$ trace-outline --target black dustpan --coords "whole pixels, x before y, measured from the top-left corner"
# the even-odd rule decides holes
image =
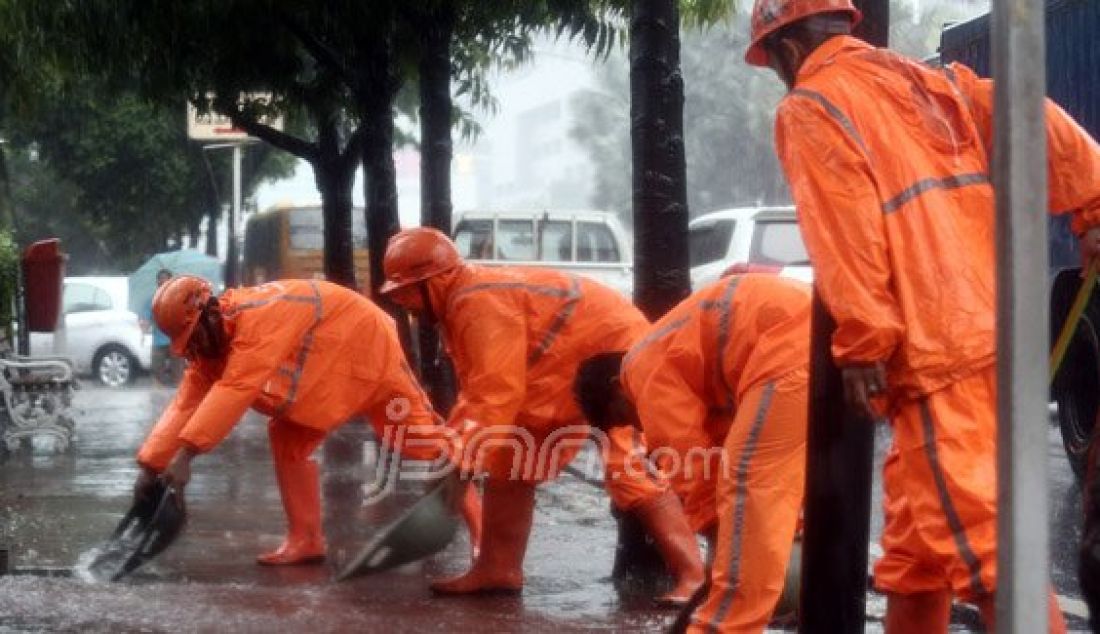
[[[430,556],[444,549],[453,539],[457,531],[458,519],[453,508],[453,499],[458,484],[446,479],[426,494],[409,509],[379,532],[337,576],[338,581],[386,570]]]
[[[157,480],[152,493],[129,510],[89,566],[89,571],[96,579],[117,581],[161,553],[172,544],[182,531],[186,521],[185,505],[181,493]]]

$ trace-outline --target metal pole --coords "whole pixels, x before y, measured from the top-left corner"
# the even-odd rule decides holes
[[[242,144],[234,144],[233,149],[233,168],[232,183],[233,189],[231,209],[227,224],[227,252],[225,284],[228,289],[237,286],[239,282],[238,275],[238,256],[236,223],[240,217],[242,203],[241,199],[242,193],[241,180]]]
[[[1044,3],[1039,0],[997,0],[992,6],[995,97],[993,176],[996,193],[997,241],[998,459],[998,577],[996,603],[997,632],[1022,634],[1048,631],[1047,599],[1049,583],[1047,457],[1048,344],[1047,283],[1047,225],[1046,138],[1043,99],[1045,92]]]

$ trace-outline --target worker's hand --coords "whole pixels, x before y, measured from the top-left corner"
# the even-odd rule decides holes
[[[1083,235],[1079,237],[1079,244],[1082,261],[1082,275],[1083,277],[1093,259],[1100,257],[1100,225],[1089,229]]]
[[[155,471],[142,465],[134,484],[133,501],[135,506],[153,503],[152,499],[158,475]]]
[[[871,398],[885,395],[887,388],[887,382],[885,368],[882,362],[869,365],[852,365],[841,368],[845,398],[848,405],[862,415],[874,420],[880,416],[872,403]]]
[[[184,447],[178,450],[161,477],[167,486],[181,492],[188,483],[191,477],[191,462],[196,454],[194,450],[188,447]]]

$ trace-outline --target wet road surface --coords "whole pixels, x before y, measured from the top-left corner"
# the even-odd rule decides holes
[[[81,557],[106,538],[129,505],[130,488],[137,471],[132,457],[155,417],[171,396],[168,390],[141,384],[125,391],[87,386],[76,395],[77,438],[68,453],[54,454],[46,444],[0,458],[0,547],[9,549],[11,564],[27,574],[0,577],[0,632],[203,632],[490,631],[494,632],[661,631],[675,615],[652,608],[647,595],[618,593],[610,580],[616,532],[605,493],[568,474],[539,489],[534,529],[525,565],[526,586],[522,597],[435,598],[428,589],[429,580],[464,570],[470,557],[465,532],[441,555],[393,571],[340,583],[332,581],[333,572],[379,529],[416,498],[422,484],[406,483],[380,502],[364,504],[364,492],[371,490],[379,472],[373,450],[351,463],[330,458],[324,467],[325,522],[331,557],[324,566],[262,567],[254,564],[255,555],[280,543],[284,522],[270,458],[263,417],[250,414],[219,449],[196,460],[187,495],[189,523],[178,543],[123,583],[98,583],[65,576],[81,563]],[[1086,631],[1073,563],[1078,535],[1079,491],[1063,455],[1057,431],[1050,429],[1054,579],[1073,631]],[[868,631],[880,631],[885,600],[872,593],[868,601]],[[340,432],[349,443],[371,440],[365,425],[351,424]],[[953,631],[970,631],[974,612],[958,610]],[[597,474],[596,463],[582,455],[579,467]],[[888,438],[884,429],[878,439],[880,460]],[[873,537],[882,529],[878,512],[873,519]]]

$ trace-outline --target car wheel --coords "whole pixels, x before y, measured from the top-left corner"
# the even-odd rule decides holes
[[[136,377],[138,365],[137,360],[123,347],[116,345],[108,345],[100,349],[95,356],[93,363],[93,374],[100,383],[108,387],[120,387],[131,383]]]
[[[1068,461],[1079,479],[1083,478],[1087,467],[1087,460],[1100,401],[1100,297],[1094,292],[1080,320],[1060,369],[1052,382],[1051,395],[1058,405],[1058,421]],[[1061,329],[1080,284],[1079,268],[1060,272],[1054,283],[1051,308],[1052,344]]]

